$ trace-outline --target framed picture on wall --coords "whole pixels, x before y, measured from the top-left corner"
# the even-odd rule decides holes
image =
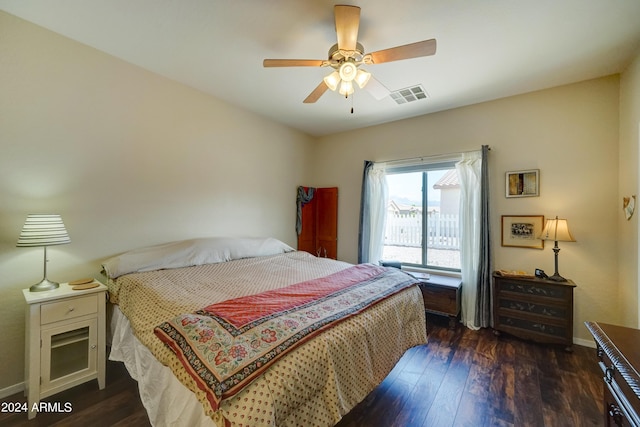
[[[538,238],[542,231],[544,222],[544,215],[504,215],[501,217],[502,229],[502,247],[514,247],[540,249],[544,249],[544,241]]]
[[[512,171],[506,172],[506,197],[510,198],[515,197],[526,197],[539,196],[539,169],[533,169],[529,170]]]

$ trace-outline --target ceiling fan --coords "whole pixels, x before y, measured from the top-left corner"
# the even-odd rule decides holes
[[[266,59],[262,62],[264,67],[296,67],[300,66],[321,67],[331,67],[335,70],[325,77],[322,81],[303,102],[308,103],[314,103],[324,94],[327,89],[334,91],[339,87],[339,93],[347,97],[354,92],[354,82],[361,88],[366,88],[378,100],[383,98],[389,94],[388,89],[372,77],[370,73],[360,68],[362,64],[377,64],[419,57],[434,55],[436,51],[436,39],[431,39],[369,53],[365,53],[364,48],[357,40],[360,17],[360,7],[347,5],[334,5],[334,12],[337,43],[329,49],[328,60],[285,59]]]

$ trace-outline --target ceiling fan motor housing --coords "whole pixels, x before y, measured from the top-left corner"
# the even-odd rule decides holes
[[[337,61],[341,61],[347,58],[353,58],[357,62],[361,62],[364,54],[364,48],[362,44],[356,42],[356,48],[354,51],[350,51],[342,50],[338,48],[338,44],[334,44],[328,51],[328,56],[329,60]]]

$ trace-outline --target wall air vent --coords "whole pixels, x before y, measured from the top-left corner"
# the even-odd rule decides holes
[[[398,90],[390,93],[391,98],[398,104],[403,104],[415,101],[429,98],[429,94],[425,91],[422,85],[416,85],[411,87]]]

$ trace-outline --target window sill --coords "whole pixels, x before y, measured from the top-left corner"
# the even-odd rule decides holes
[[[423,273],[433,275],[461,278],[461,274],[460,272],[441,270],[424,268],[410,267],[402,267],[402,271],[410,272]]]

